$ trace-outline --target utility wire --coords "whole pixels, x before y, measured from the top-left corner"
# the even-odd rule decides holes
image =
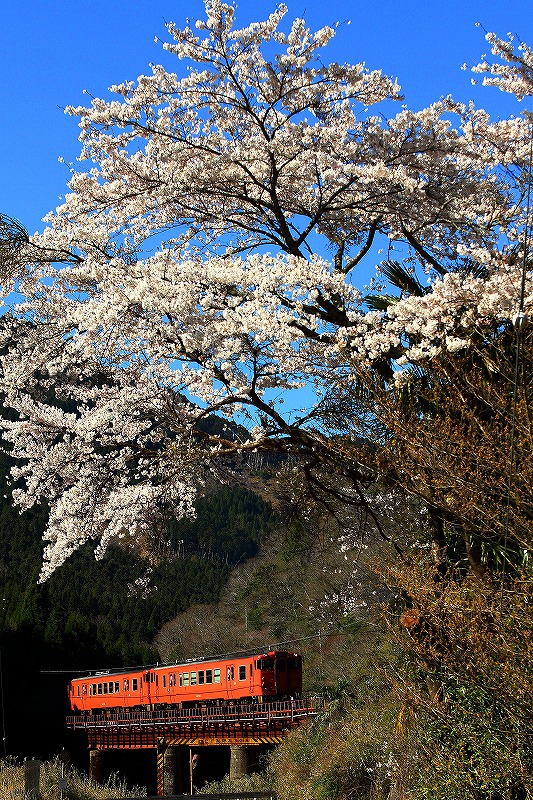
[[[322,639],[334,636],[352,636],[353,632],[342,628],[337,629],[330,629],[313,634],[267,645],[262,648],[258,647],[254,649],[240,650],[210,656],[187,659],[179,662],[161,663],[128,667],[122,667],[103,669],[99,670],[94,668],[71,670],[41,670],[39,674],[62,674],[75,675],[79,674],[106,675],[175,666],[184,666],[188,664],[220,660],[225,658],[253,656],[271,651],[282,650],[284,646],[313,639]],[[376,622],[366,621],[366,625],[370,627],[376,627]]]

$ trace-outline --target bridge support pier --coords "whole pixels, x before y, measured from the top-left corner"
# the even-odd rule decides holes
[[[168,746],[162,742],[157,749],[157,795],[173,795],[181,793],[182,789],[181,748],[176,746]]]
[[[89,755],[89,779],[96,783],[102,783],[104,779],[103,756],[103,751],[96,749],[91,749]]]
[[[179,761],[179,748],[174,746],[168,746],[164,751],[162,769],[163,773],[162,792],[163,795],[172,795],[180,793],[181,789],[178,773]]]
[[[248,766],[249,748],[245,745],[230,745],[230,780],[240,778],[246,776],[248,773]]]

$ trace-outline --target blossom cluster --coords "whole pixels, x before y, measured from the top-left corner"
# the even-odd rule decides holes
[[[163,46],[171,55],[193,64],[179,76],[156,64],[150,74],[112,88],[114,100],[95,99],[89,108],[68,108],[80,118],[83,169],[73,170],[65,202],[47,216],[45,230],[29,239],[24,270],[4,275],[3,296],[19,298],[0,325],[0,386],[12,415],[2,423],[4,439],[16,461],[14,498],[22,510],[44,500],[50,507],[43,580],[88,538],[97,540],[99,556],[114,539],[133,541],[152,536],[155,524],[169,514],[192,514],[197,485],[216,458],[236,449],[236,441],[199,432],[199,423],[211,412],[239,417],[251,430],[242,448],[290,447],[324,440],[317,428],[320,391],[299,415],[283,410],[284,391],[346,379],[352,369],[372,369],[379,361],[396,359],[398,381],[404,365],[423,362],[444,348],[451,352],[466,347],[474,331],[510,320],[519,308],[524,230],[529,224],[521,197],[530,136],[525,118],[491,122],[486,112],[445,98],[418,112],[403,107],[388,121],[369,107],[400,98],[397,82],[362,65],[325,64],[319,54],[336,32],[329,27],[312,34],[300,19],[285,33],[281,27],[287,9],[281,5],[266,21],[235,30],[233,6],[208,0],[205,19],[193,29],[168,25],[172,41]],[[386,311],[367,310],[363,294],[355,288],[357,267],[380,237],[403,246],[429,283],[421,296],[405,293]],[[530,72],[530,51],[522,48],[522,59],[497,73],[500,85],[523,96]],[[522,307],[531,311],[533,296],[529,272]],[[506,59],[510,51],[495,39],[495,52]],[[276,45],[278,53],[270,62],[264,52]]]

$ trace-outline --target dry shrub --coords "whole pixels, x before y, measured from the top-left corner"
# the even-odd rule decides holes
[[[65,800],[106,800],[127,795],[140,796],[146,796],[146,790],[139,787],[130,789],[114,774],[103,784],[97,784],[89,780],[87,776],[68,765],[63,768],[67,786],[64,796]],[[0,761],[0,797],[4,800],[21,800],[24,796],[24,765],[14,759],[9,758]],[[40,781],[40,792],[41,800],[60,800],[61,796],[59,781],[62,774],[63,765],[60,758],[41,764]]]
[[[436,800],[462,800],[467,796],[482,800],[522,800],[533,797],[533,708],[531,702],[533,691],[533,577],[526,573],[480,579],[473,574],[442,574],[430,557],[419,555],[418,562],[394,569],[394,580],[408,598],[409,608],[396,616],[399,626],[394,626],[394,615],[390,616],[391,625],[410,660],[410,668],[391,677],[397,694],[405,699],[416,717],[415,735],[420,771],[408,797]]]
[[[353,694],[332,698],[326,711],[314,721],[292,732],[274,753],[270,765],[274,788],[280,800],[388,800],[394,785],[406,780],[411,768],[411,753],[405,746],[405,737],[397,735],[396,731],[400,708],[387,682],[377,669],[359,680],[355,678],[347,684],[353,689]]]

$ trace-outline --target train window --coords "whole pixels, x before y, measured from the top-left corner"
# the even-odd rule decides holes
[[[197,673],[195,672],[191,672],[190,675],[190,682],[191,686],[194,685],[196,685],[197,681]]]
[[[286,670],[286,661],[282,659],[278,659],[276,662],[276,671],[279,672],[285,672]]]
[[[102,688],[102,684],[100,682],[98,685],[98,695],[101,695],[103,690]]]
[[[114,682],[109,682],[109,686],[108,691],[110,693],[114,693]]]
[[[221,681],[221,671],[219,668],[215,668],[217,669],[214,669],[214,683],[220,683]]]
[[[297,657],[295,658],[290,660],[288,663],[290,669],[297,669],[301,668],[302,664],[301,663],[301,657]]]
[[[132,691],[138,691],[138,679],[132,679]]]
[[[272,658],[266,658],[262,659],[260,659],[257,663],[258,669],[262,670],[266,670],[266,671],[275,669],[274,668],[274,662]]]
[[[82,688],[82,695],[86,695],[87,693],[87,685],[84,684]]]
[[[246,678],[246,665],[239,665],[239,680],[245,680]]]
[[[118,681],[116,681],[115,684],[114,689],[115,693],[119,693],[120,689],[120,686]]]
[[[92,686],[91,684],[91,689],[90,694],[92,695],[96,695],[97,693],[97,686],[98,685],[94,684]]]
[[[163,674],[162,679],[162,684],[163,688],[166,688],[166,676],[167,675]]]
[[[199,685],[203,685],[204,683],[204,677],[205,677],[203,669],[198,672],[198,683]]]
[[[175,674],[170,674],[169,677],[169,686],[174,686],[176,682],[176,678]]]
[[[107,694],[108,692],[108,683],[106,682],[104,682],[103,687],[103,694]]]
[[[210,684],[213,683],[213,675],[212,670],[206,670],[205,673],[205,680],[206,684]]]
[[[123,686],[124,692],[130,691],[129,690],[129,681],[128,679],[124,679]]]
[[[189,684],[189,673],[183,673],[183,686],[188,686]]]
[[[150,679],[150,677],[149,673],[146,673],[144,676],[144,682],[146,682],[148,683]]]
[[[80,694],[80,688],[78,684],[77,689],[77,695],[79,698]],[[70,687],[70,693],[73,694],[74,694],[74,687]]]

